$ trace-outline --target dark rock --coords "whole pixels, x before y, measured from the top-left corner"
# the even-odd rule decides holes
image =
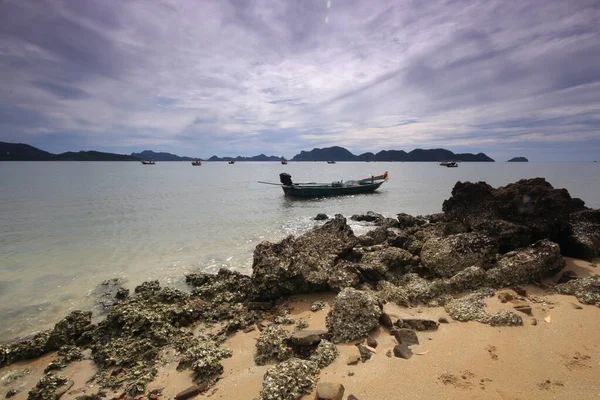
[[[358,363],[361,359],[361,357],[360,353],[358,354],[353,354],[349,355],[346,363],[348,364],[346,365],[354,365]]]
[[[49,374],[42,377],[37,383],[35,387],[31,389],[28,395],[28,400],[54,400],[59,398],[73,386],[74,382],[65,377],[59,375]]]
[[[557,285],[555,289],[559,294],[574,295],[581,303],[600,306],[600,275],[594,275],[589,277],[576,279],[563,284]]]
[[[372,354],[371,351],[364,346],[360,344],[357,344],[357,347],[359,351],[361,360],[363,363],[370,359]]]
[[[159,291],[160,291],[160,284],[158,280],[153,280],[155,281],[148,281],[143,283],[135,288],[134,291],[137,294],[146,295],[150,295]]]
[[[336,264],[336,268],[332,271],[327,281],[327,285],[333,292],[338,292],[347,287],[356,287],[360,282],[360,274],[354,263],[342,260]]]
[[[360,400],[357,397],[352,394],[350,394],[347,398],[347,400]]]
[[[381,310],[378,299],[368,293],[349,288],[345,288],[336,297],[326,318],[326,324],[328,329],[332,335],[332,341],[335,343],[351,341],[365,336],[379,325],[379,319],[381,315]]]
[[[363,239],[360,244],[364,246],[369,246],[378,245],[383,243],[390,238],[391,234],[388,228],[384,226],[380,226],[370,231],[365,234]]]
[[[414,217],[410,215],[403,213],[399,213],[401,214],[397,214],[398,224],[398,228],[403,229],[415,226],[419,226],[424,225],[427,221],[423,218]]]
[[[393,327],[393,323],[392,319],[389,314],[388,314],[384,312],[380,315],[380,324],[389,329]]]
[[[365,214],[357,214],[353,215],[350,219],[354,221],[371,222],[376,222],[381,221],[384,219],[383,215],[370,211],[369,211]]]
[[[474,222],[471,228],[475,231],[482,232],[489,236],[498,239],[499,251],[502,254],[515,249],[527,246],[532,243],[532,234],[531,229],[525,226],[515,223],[498,219],[493,220],[481,220]]]
[[[565,283],[578,278],[577,274],[573,271],[564,271],[561,275],[557,281],[557,284],[560,284]]]
[[[315,400],[342,400],[345,390],[344,386],[338,383],[320,382],[317,386]]]
[[[479,225],[484,220],[501,220],[511,222],[525,227],[531,231],[531,242],[543,239],[557,240],[561,233],[568,227],[570,214],[585,209],[583,200],[571,198],[566,189],[555,189],[542,178],[526,179],[495,189],[483,182],[474,183],[466,182],[458,182],[452,190],[452,197],[443,203],[443,211],[449,218],[466,223],[470,228],[474,229],[478,226],[484,230],[485,225]]]
[[[487,282],[494,287],[505,287],[521,283],[536,282],[546,276],[551,275],[563,269],[566,264],[562,256],[558,245],[546,240],[542,240],[526,248],[507,253],[497,262],[497,266],[487,271]]]
[[[316,312],[322,310],[325,306],[325,302],[321,301],[316,301],[311,304],[310,308],[312,312]]]
[[[309,360],[315,362],[321,369],[326,367],[333,363],[338,356],[339,352],[336,346],[332,343],[327,340],[321,340],[318,345],[314,352],[310,355]]]
[[[408,346],[413,345],[418,345],[419,341],[416,332],[412,330],[408,329],[400,328],[402,329],[398,329],[394,332],[394,336],[398,344],[404,344]]]
[[[439,317],[438,320],[439,324],[440,323],[448,324],[449,322],[447,318],[445,317]]]
[[[11,389],[6,393],[5,397],[8,399],[13,397],[19,393],[19,391],[15,389]]]
[[[561,235],[559,241],[562,253],[567,256],[584,259],[590,259],[600,257],[600,210],[592,210],[590,209],[571,214],[567,228]]]
[[[122,287],[120,287],[117,291],[115,295],[115,298],[118,300],[122,300],[126,299],[129,296],[130,290]]]
[[[367,345],[373,348],[375,348],[379,345],[378,344],[377,340],[372,337],[373,336],[369,336],[371,335],[367,336],[367,340],[366,341]]]
[[[527,314],[531,315],[532,309],[530,304],[526,302],[522,301],[515,301],[517,302],[513,302],[513,308],[517,311]]]
[[[405,329],[411,329],[416,331],[437,330],[439,326],[438,322],[432,320],[422,319],[414,319],[398,319],[395,324],[398,328]]]
[[[275,298],[283,295],[321,291],[328,289],[328,281],[332,273],[336,268],[336,261],[350,251],[359,242],[341,214],[323,225],[295,239],[291,236],[278,243],[261,242],[255,249],[253,265],[252,284],[262,298]]]
[[[201,392],[199,386],[197,385],[193,385],[175,395],[175,400],[184,400],[188,399],[197,395]]]
[[[274,360],[279,361],[283,361],[288,359],[293,355],[293,351],[287,344],[290,340],[290,333],[284,329],[276,325],[270,325],[262,331],[256,343],[256,352],[254,358],[256,365],[264,365],[270,361]]]
[[[513,286],[511,289],[518,295],[523,297],[527,297],[528,295],[526,289],[518,286]]]
[[[503,303],[505,303],[509,301],[514,300],[514,297],[512,293],[505,291],[501,292],[499,292],[497,296],[499,300]]]
[[[405,344],[399,344],[394,346],[393,351],[394,355],[399,358],[407,359],[411,358],[413,354],[410,348]]]
[[[269,310],[273,309],[273,304],[272,302],[264,301],[252,301],[247,303],[247,308],[250,310]]]
[[[444,291],[450,293],[457,293],[469,290],[477,289],[483,286],[486,279],[486,271],[479,267],[475,266],[470,266],[457,273],[449,279],[439,282],[440,287],[440,291]]]
[[[320,342],[322,338],[328,334],[328,330],[301,330],[293,333],[289,340],[292,345],[299,346],[309,346],[316,345]]]
[[[329,218],[326,214],[322,213],[318,213],[314,219],[315,220],[319,221],[328,220]]]
[[[424,243],[420,256],[422,264],[436,274],[443,277],[450,277],[470,266],[481,266],[493,260],[498,250],[498,244],[496,240],[482,234],[476,233],[463,233],[441,238],[433,238]]]

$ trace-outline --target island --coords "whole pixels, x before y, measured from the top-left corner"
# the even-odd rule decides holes
[[[506,161],[508,162],[529,162],[529,160],[527,158],[523,157],[515,157]]]

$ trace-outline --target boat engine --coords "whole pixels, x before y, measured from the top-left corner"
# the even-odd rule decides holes
[[[287,173],[281,173],[279,174],[280,178],[280,181],[283,185],[288,186],[292,186],[293,184],[291,177],[291,175]]]

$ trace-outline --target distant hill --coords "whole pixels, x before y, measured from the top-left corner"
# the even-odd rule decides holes
[[[14,143],[0,142],[0,161],[45,161],[56,160],[55,155],[26,144],[18,143]]]
[[[279,161],[284,160],[284,157],[272,156],[266,156],[264,153],[259,155],[250,157],[244,157],[240,156],[234,157],[219,157],[215,155],[209,158],[208,161],[229,161],[233,160],[238,161]]]
[[[408,153],[402,150],[384,150],[375,154],[371,153],[365,153],[358,156],[354,155],[347,149],[337,146],[322,149],[316,148],[310,151],[303,151],[292,158],[292,161],[327,161],[331,160],[336,161],[392,161],[415,162],[429,161],[436,162],[444,161],[448,160],[474,162],[493,162],[495,161],[483,153],[474,154],[468,153],[460,153],[456,154],[451,151],[444,149],[415,149]]]
[[[523,157],[515,157],[506,161],[508,162],[528,162],[529,160],[527,158]]]
[[[188,157],[184,157],[176,155],[171,153],[165,152],[155,152],[151,150],[145,150],[139,153],[133,153],[130,155],[139,159],[143,160],[166,161],[191,161],[195,158]]]
[[[66,152],[56,155],[26,144],[18,143],[12,143],[0,142],[0,161],[139,161],[139,159],[128,155],[117,154],[94,151]]]

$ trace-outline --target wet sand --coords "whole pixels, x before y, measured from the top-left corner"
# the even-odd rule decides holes
[[[351,393],[361,400],[372,400],[400,398],[421,399],[499,399],[504,400],[555,399],[586,399],[598,397],[600,390],[600,341],[598,334],[600,311],[598,307],[580,304],[574,296],[554,295],[538,286],[523,286],[527,291],[533,315],[521,314],[525,325],[518,327],[494,327],[476,322],[454,322],[441,307],[433,308],[424,307],[404,308],[388,302],[383,310],[397,318],[408,317],[437,319],[445,316],[451,323],[441,324],[437,331],[419,332],[420,345],[411,347],[415,355],[409,360],[385,356],[397,343],[384,327],[372,335],[379,343],[371,359],[356,365],[346,365],[348,355],[359,353],[353,343],[338,346],[340,355],[335,362],[321,371],[320,380],[341,383],[346,388],[344,399]],[[264,373],[271,366],[256,366],[253,361],[255,340],[259,335],[259,330],[247,333],[239,332],[231,336],[224,345],[233,351],[233,357],[223,360],[224,372],[215,386],[196,398],[242,400],[258,398]],[[18,387],[22,390],[13,399],[26,399],[28,391],[37,381],[52,358],[50,354],[33,361],[22,362],[0,369],[0,395],[4,396],[9,389]],[[286,303],[292,318],[307,320],[310,329],[325,329],[325,315],[335,294],[327,293],[291,297]],[[176,355],[164,352],[158,378],[147,389],[163,388],[161,399],[170,399],[193,383],[190,371],[176,372]],[[97,392],[98,386],[85,383],[95,372],[90,360],[70,364],[61,374],[71,377],[76,385],[60,399],[72,399],[83,394]],[[567,258],[567,270],[574,270],[580,278],[599,273],[587,262]],[[512,309],[511,303],[501,303],[497,296],[486,300],[489,311]],[[310,304],[317,299],[328,302],[324,310],[310,312]],[[30,371],[25,376],[7,384],[7,376],[26,369]],[[543,282],[549,286],[556,281],[556,277]],[[302,398],[315,399],[313,393]],[[538,325],[530,324],[534,317]]]

